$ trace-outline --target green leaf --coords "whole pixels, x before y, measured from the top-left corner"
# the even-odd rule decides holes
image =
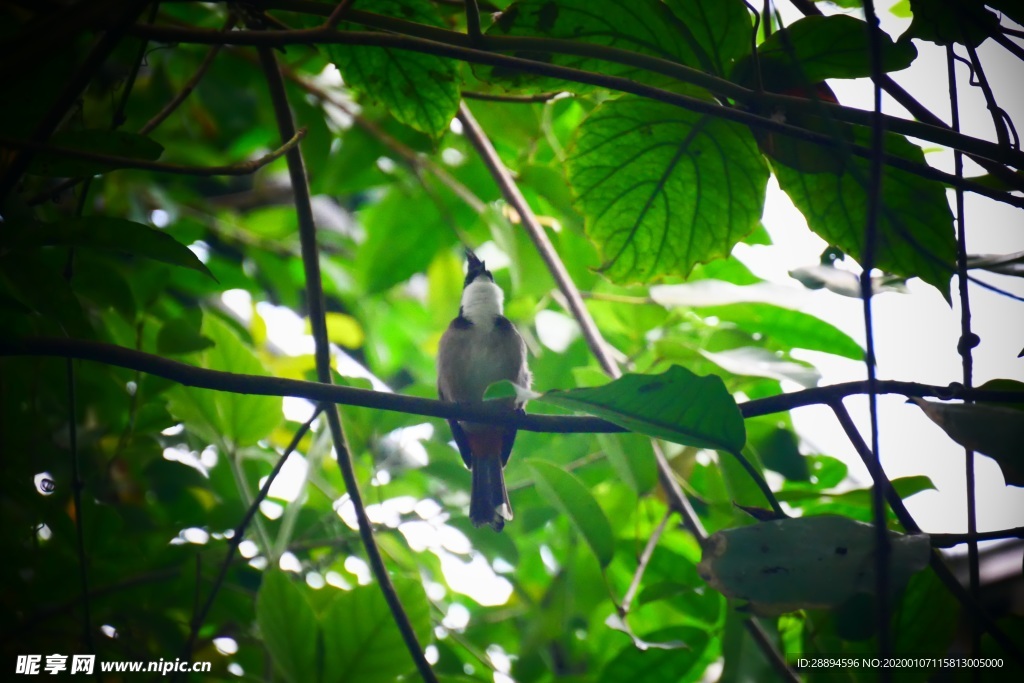
[[[816,387],[822,376],[817,370],[802,362],[787,359],[769,350],[758,347],[744,347],[717,352],[699,350],[700,354],[723,369],[735,375],[793,381],[807,388]]]
[[[315,615],[302,590],[283,572],[269,569],[264,575],[256,601],[256,615],[262,638],[273,659],[275,667],[289,683],[308,683],[320,680],[317,662],[317,652],[319,644],[319,631]]]
[[[573,475],[552,464],[536,460],[531,460],[526,462],[534,476],[537,486],[545,499],[568,518],[590,547],[602,568],[608,566],[614,554],[614,538],[609,521],[589,490]]]
[[[696,51],[700,67],[706,71],[724,76],[731,70],[733,62],[750,52],[753,28],[751,16],[743,0],[667,0],[666,4],[675,16],[679,18],[681,26],[699,47]]]
[[[874,567],[874,527],[841,516],[823,515],[757,523],[749,526],[724,530],[713,534],[705,546],[699,569],[702,577],[714,588],[727,596],[748,601],[757,613],[769,615],[804,609],[836,607],[859,593],[872,594],[875,590]],[[889,531],[892,552],[890,570],[891,584],[895,589],[903,586],[912,575],[927,566],[931,551],[928,535],[905,535]]]
[[[211,443],[229,442],[232,449],[254,444],[272,432],[282,419],[282,399],[278,397],[221,392],[176,385],[168,393],[170,411],[191,430]],[[244,344],[235,331],[213,315],[205,315],[201,334],[214,342],[214,346],[197,354],[194,361],[199,367],[244,374],[265,375],[266,371],[252,350]]]
[[[414,665],[407,653],[404,641],[378,585],[365,585],[339,593],[323,613],[321,623],[324,644],[323,665],[323,681],[355,681],[373,683],[390,681],[413,670]],[[422,646],[429,644],[431,629],[429,604],[422,586],[417,580],[395,579],[395,589]]]
[[[366,96],[379,100],[397,120],[435,138],[440,138],[457,112],[461,98],[457,62],[433,55],[382,47],[333,44],[327,47],[328,53],[340,71],[347,85]],[[358,4],[359,9],[438,27],[444,26],[432,3],[425,0],[362,0]],[[364,30],[349,24],[342,24],[350,29]]]
[[[746,127],[661,103],[628,96],[601,104],[580,126],[568,164],[569,181],[576,195],[576,205],[585,216],[585,231],[598,247],[604,260],[600,270],[616,282],[647,282],[669,275],[686,276],[696,264],[727,256],[734,245],[760,225],[768,173],[752,135]]]
[[[984,404],[957,404],[930,402],[920,398],[911,398],[912,402],[919,406],[929,418],[945,431],[949,437],[964,447],[986,455],[997,461],[1008,485],[1024,486],[1024,417],[1021,410],[1000,405]]]
[[[951,213],[942,184],[886,166],[883,171],[881,204],[878,216],[875,267],[906,277],[918,277],[937,288],[949,300],[949,285],[955,258],[955,242]],[[805,216],[811,229],[832,245],[838,247],[858,260],[862,259],[868,204],[869,160],[850,156],[844,174],[821,173],[813,174],[797,172],[782,164],[776,164],[775,171],[781,187]],[[888,153],[923,164],[924,155],[921,149],[900,136],[888,134],[885,146]],[[860,131],[856,138],[863,145],[868,143],[868,131]]]
[[[200,333],[202,318],[201,309],[192,309],[200,315],[187,314],[164,323],[159,330],[156,341],[157,351],[161,354],[171,355],[191,353],[201,351],[214,345],[213,341]]]
[[[649,439],[640,435],[620,434],[596,434],[601,449],[606,455],[616,473],[638,496],[649,492],[657,484],[657,472],[653,449]]]
[[[361,347],[365,340],[365,334],[362,327],[354,317],[346,314],[335,312],[327,312],[326,317],[326,324],[328,337],[330,341],[346,348],[353,349]],[[307,318],[307,333],[312,329]]]
[[[868,23],[848,15],[838,14],[829,16],[810,16],[799,19],[780,31],[775,32],[758,46],[758,55],[762,68],[768,70],[774,69],[785,73],[788,82],[775,84],[765,83],[765,87],[772,89],[779,85],[794,86],[801,83],[812,84],[831,78],[858,78],[871,76],[872,71]],[[881,42],[881,65],[884,73],[908,68],[917,55],[917,51],[911,42],[894,42],[884,31],[879,31]]]
[[[627,374],[603,386],[545,393],[537,400],[602,417],[629,430],[681,444],[737,452],[742,449],[746,439],[742,414],[719,376],[699,376],[682,367],[675,365],[659,375]]]
[[[789,481],[809,481],[810,475],[807,460],[799,451],[797,437],[791,429],[776,427],[771,429],[755,442],[752,432],[751,420],[747,420],[747,425],[751,445],[763,463],[765,467],[783,475]]]
[[[509,6],[486,32],[487,36],[512,36],[565,39],[617,48],[693,66],[705,63],[707,70],[713,70],[712,62],[698,42],[697,33],[708,39],[713,33],[705,22],[692,33],[680,20],[679,3],[675,3],[675,13],[665,4],[652,0],[635,0],[627,4],[609,0],[523,0]],[[536,50],[520,53],[523,57],[564,66],[628,78],[653,85],[666,85],[673,79],[633,66],[604,61],[581,55],[562,55]],[[476,67],[475,72],[481,80],[521,92],[538,92],[564,90],[587,92],[593,90],[592,86],[539,76],[507,67]],[[692,4],[702,6],[723,32],[714,37],[722,41],[724,56],[729,55],[737,1],[713,2],[703,0]]]
[[[195,270],[212,278],[212,274],[193,252],[163,231],[138,223],[118,218],[104,217],[65,218],[58,223],[31,222],[14,223],[0,234],[0,245],[12,249],[29,249],[50,246],[101,249],[121,252]]]
[[[79,130],[56,133],[49,141],[49,146],[116,157],[149,161],[157,160],[163,152],[163,147],[147,137],[129,132],[105,130]],[[52,152],[39,152],[33,156],[29,171],[33,174],[54,177],[69,177],[90,176],[121,168],[122,164],[73,158]]]
[[[753,303],[700,309],[699,313],[704,317],[713,316],[732,324],[746,332],[763,336],[768,341],[792,347],[831,353],[855,360],[862,360],[865,352],[852,338],[834,326],[812,315],[763,303]]]
[[[900,40],[909,42],[912,37],[943,45],[958,43],[976,47],[999,31],[999,18],[997,14],[985,8],[984,4],[996,5],[991,2],[982,3],[969,0],[909,0],[913,18],[911,25]]]
[[[664,642],[679,641],[687,643],[688,649],[669,649],[653,648],[642,650],[632,645],[627,646],[618,651],[605,666],[598,679],[599,683],[634,683],[641,681],[652,683],[680,683],[699,680],[708,663],[704,656],[710,642],[710,636],[706,630],[690,626],[674,626],[643,635],[643,640],[650,642]]]

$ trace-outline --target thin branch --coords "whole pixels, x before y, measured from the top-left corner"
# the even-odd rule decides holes
[[[1003,109],[999,107],[976,50],[969,41],[965,44],[970,60],[971,69],[977,77],[978,85],[982,92],[992,119],[999,145],[1010,147],[1009,133],[1004,119],[1005,113]],[[953,128],[955,131],[958,127],[955,123]]]
[[[1024,526],[986,532],[960,533],[937,533],[929,535],[933,547],[944,548],[953,547],[960,544],[975,544],[979,541],[997,540],[1015,538],[1024,538]]]
[[[146,135],[164,122],[190,95],[209,70],[220,51],[224,48],[224,44],[212,44],[196,71],[169,102],[158,112],[147,121],[137,132],[141,135]],[[230,15],[221,32],[226,33],[233,28],[236,19],[234,15]]]
[[[315,402],[324,402],[398,412],[429,417],[514,426],[519,430],[546,433],[622,433],[628,430],[602,419],[586,416],[506,414],[487,405],[466,405],[426,398],[284,378],[226,372],[198,367],[164,357],[98,341],[50,337],[0,338],[0,356],[73,358],[93,361],[159,376],[185,386],[243,394],[302,398]],[[867,384],[864,380],[808,389],[745,402],[739,405],[744,418],[784,412],[795,408],[832,403],[845,397],[867,393]],[[893,380],[878,380],[878,393],[946,400],[969,400],[1003,403],[1024,403],[1024,392],[980,389],[964,389],[961,385],[941,386]]]
[[[509,103],[544,103],[564,95],[562,92],[552,92],[527,95],[498,94],[463,90],[461,94],[464,99],[468,99]]]
[[[359,530],[371,568],[411,657],[424,681],[428,683],[436,683],[436,676],[425,657],[423,649],[397,594],[373,535],[373,530],[362,500],[351,455],[337,408],[332,405],[326,414],[338,463],[357,517]],[[308,182],[300,149],[294,146],[286,155],[291,183],[293,188],[306,285],[306,297],[315,346],[314,353],[319,383],[327,385],[333,384],[329,342],[326,323],[326,309],[320,271],[316,231]],[[295,135],[295,126],[287,99],[282,73],[273,52],[268,48],[261,48],[259,52],[281,138],[286,139]]]
[[[467,34],[474,44],[479,43],[482,36],[480,14],[480,10],[476,0],[464,0],[465,11],[467,27]]]
[[[466,134],[484,161],[508,202],[519,214],[521,222],[545,263],[582,332],[587,344],[607,375],[614,379],[621,376],[621,372],[583,301],[582,297],[532,210],[486,135],[463,101],[458,115]],[[674,473],[658,441],[651,439],[661,484],[673,509],[680,513],[686,526],[702,544],[707,539],[707,533],[675,478]],[[766,657],[786,680],[797,681],[797,677],[768,638],[759,622],[752,619],[744,622],[751,635],[762,649]]]
[[[583,336],[605,372],[614,378],[621,374],[585,305],[581,296],[544,230],[488,138],[466,105],[461,103],[458,116],[463,125],[466,136],[476,149],[493,176],[506,200],[518,213],[523,226],[566,300],[571,313],[580,325]]]
[[[637,568],[619,606],[619,616],[623,618],[628,614],[633,600],[638,592],[643,576],[670,518],[674,511],[669,509],[648,539],[639,559]]]
[[[352,118],[355,123],[376,138],[393,152],[405,163],[416,172],[425,171],[429,173],[474,211],[479,214],[486,210],[486,204],[474,193],[445,169],[428,157],[421,155],[411,148],[389,134],[375,122],[368,119],[339,98],[305,79],[288,68],[282,67],[282,72],[285,77],[322,101],[336,107]]]
[[[861,259],[863,268],[860,278],[866,341],[865,363],[868,377],[868,396],[873,458],[868,463],[874,483],[872,490],[872,506],[875,540],[874,548],[877,634],[879,654],[883,658],[889,657],[892,651],[890,582],[890,560],[892,552],[886,523],[885,502],[885,489],[880,458],[877,401],[877,376],[872,309],[872,273],[875,263],[879,217],[882,210],[882,187],[884,138],[885,132],[882,118],[882,96],[881,85],[882,67],[880,27],[873,0],[864,0],[864,8],[868,27],[870,62],[873,82],[874,118],[871,139],[872,154],[867,188],[868,208],[864,231],[864,246]],[[891,670],[884,668],[879,672],[882,682],[891,680]]]
[[[819,107],[805,98],[767,93],[759,93],[677,63],[625,50],[576,41],[536,38],[484,36],[484,49],[474,49],[464,34],[352,10],[352,15],[360,14],[360,23],[374,24],[389,30],[403,30],[434,37],[430,39],[411,34],[358,31],[335,32],[318,29],[234,32],[224,35],[214,30],[156,26],[137,26],[132,30],[135,35],[165,42],[223,43],[274,47],[293,44],[342,44],[386,47],[438,55],[486,65],[512,67],[525,71],[599,86],[652,98],[699,113],[708,114],[830,147],[836,143],[830,136],[776,121],[739,108],[726,107],[695,97],[689,97],[622,78],[498,53],[502,51],[545,51],[603,59],[672,76],[682,81],[705,87],[721,95],[771,110],[779,106],[787,111],[813,113]],[[1024,153],[939,127],[887,116],[884,123],[892,131],[952,147],[1016,167],[1024,167]],[[870,125],[871,112],[822,102],[822,106],[838,120],[861,125]],[[886,164],[918,174],[927,173],[927,165],[910,162],[895,155],[885,154]],[[870,159],[870,149],[852,144],[851,149],[855,155]]]
[[[882,88],[898,103],[905,108],[917,119],[923,123],[942,128],[952,128],[922,104],[888,75],[884,74],[881,81]],[[1005,166],[982,157],[968,154],[973,160],[1009,186],[1019,190],[1024,190],[1024,180]],[[822,12],[812,0],[790,0],[805,16],[822,16]],[[897,130],[890,126],[890,130]]]
[[[876,458],[860,434],[844,405],[838,400],[829,403],[841,426],[857,452],[873,477],[877,475],[878,479],[873,479],[874,486],[883,488],[886,498],[898,521],[908,533],[918,534],[923,532],[909,512],[883,471],[873,472],[869,463],[874,462]],[[933,549],[930,559],[930,565],[938,577],[951,593],[971,615],[993,638],[1002,648],[1018,662],[1024,664],[1024,654],[964,587],[959,582],[946,565],[939,553]]]
[[[65,362],[66,383],[68,402],[69,453],[71,462],[71,472],[72,494],[77,554],[83,616],[83,644],[88,652],[96,652],[93,642],[88,571],[88,561],[85,545],[82,499],[82,491],[84,484],[81,476],[78,449],[76,392],[73,360],[69,358]]]
[[[131,0],[118,15],[64,86],[54,102],[41,118],[29,137],[32,143],[42,144],[51,136],[124,35],[131,27],[149,0]],[[9,193],[19,181],[29,166],[33,155],[32,150],[27,149],[17,153],[7,162],[5,170],[0,176],[0,206],[4,205]]]
[[[297,131],[294,136],[277,149],[259,158],[229,165],[201,167],[167,163],[136,158],[122,157],[75,149],[51,146],[46,144],[0,137],[0,148],[6,148],[47,153],[111,166],[108,172],[125,169],[133,169],[194,176],[200,177],[249,175],[283,156],[298,144],[306,134],[306,128]]]
[[[152,117],[136,132],[140,135],[147,135],[164,122],[190,95],[211,66],[215,58],[224,47],[223,43],[211,46],[197,70],[176,95],[156,114]],[[81,178],[68,178],[49,189],[30,198],[27,203],[33,206],[58,196],[65,191],[87,179]],[[235,15],[231,14],[222,30],[226,32],[231,30],[235,22]],[[158,7],[158,2],[153,4]]]
[[[354,0],[341,0],[333,10],[323,26],[327,29],[335,29],[340,22],[341,22],[353,3]]]
[[[973,349],[980,340],[972,331],[968,279],[967,275],[968,261],[966,242],[965,206],[963,190],[957,188],[955,193],[957,224],[957,276],[960,302],[961,334],[957,347],[962,359],[963,385],[969,389],[973,384]],[[976,601],[980,600],[980,564],[977,539],[977,529],[975,467],[975,453],[971,448],[965,448],[965,469],[968,533],[971,537],[968,541],[969,590]],[[952,45],[947,45],[946,50],[952,129],[959,131],[960,123],[954,49]],[[981,630],[976,621],[971,622],[971,656],[979,656],[981,644]],[[955,174],[960,178],[963,174],[963,154],[957,150],[954,154]],[[971,49],[972,60],[976,60],[976,53]]]
[[[199,631],[202,627],[225,580],[238,548],[244,539],[246,530],[258,511],[261,504],[266,498],[273,483],[281,471],[285,463],[307,433],[316,417],[324,410],[326,404],[319,404],[310,418],[297,430],[239,523],[235,528],[229,541],[227,551],[207,596],[201,607],[195,611],[184,650],[183,658],[191,660],[192,653]]]

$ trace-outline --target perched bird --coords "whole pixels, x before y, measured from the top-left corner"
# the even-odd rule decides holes
[[[459,314],[450,324],[440,341],[437,364],[439,397],[443,400],[461,403],[480,403],[488,385],[503,380],[507,380],[528,389],[532,377],[527,365],[525,342],[511,322],[503,316],[503,291],[494,282],[492,274],[471,250],[467,249],[468,271],[465,278]],[[503,468],[507,463],[516,434],[515,428],[449,419],[449,425],[463,461],[472,471],[470,518],[475,526],[489,525],[498,532],[513,516],[503,477]],[[523,402],[515,398],[500,400],[511,411],[522,412]]]

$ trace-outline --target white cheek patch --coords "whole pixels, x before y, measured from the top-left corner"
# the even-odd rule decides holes
[[[462,315],[472,322],[480,322],[492,319],[503,314],[503,292],[500,287],[488,280],[478,278],[465,288],[462,297]]]

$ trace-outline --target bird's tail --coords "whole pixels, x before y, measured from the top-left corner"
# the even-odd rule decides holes
[[[492,456],[473,458],[471,499],[470,506],[470,519],[474,526],[490,525],[495,531],[501,531],[506,521],[512,520],[513,516],[503,476],[503,468],[500,456],[496,453]]]

